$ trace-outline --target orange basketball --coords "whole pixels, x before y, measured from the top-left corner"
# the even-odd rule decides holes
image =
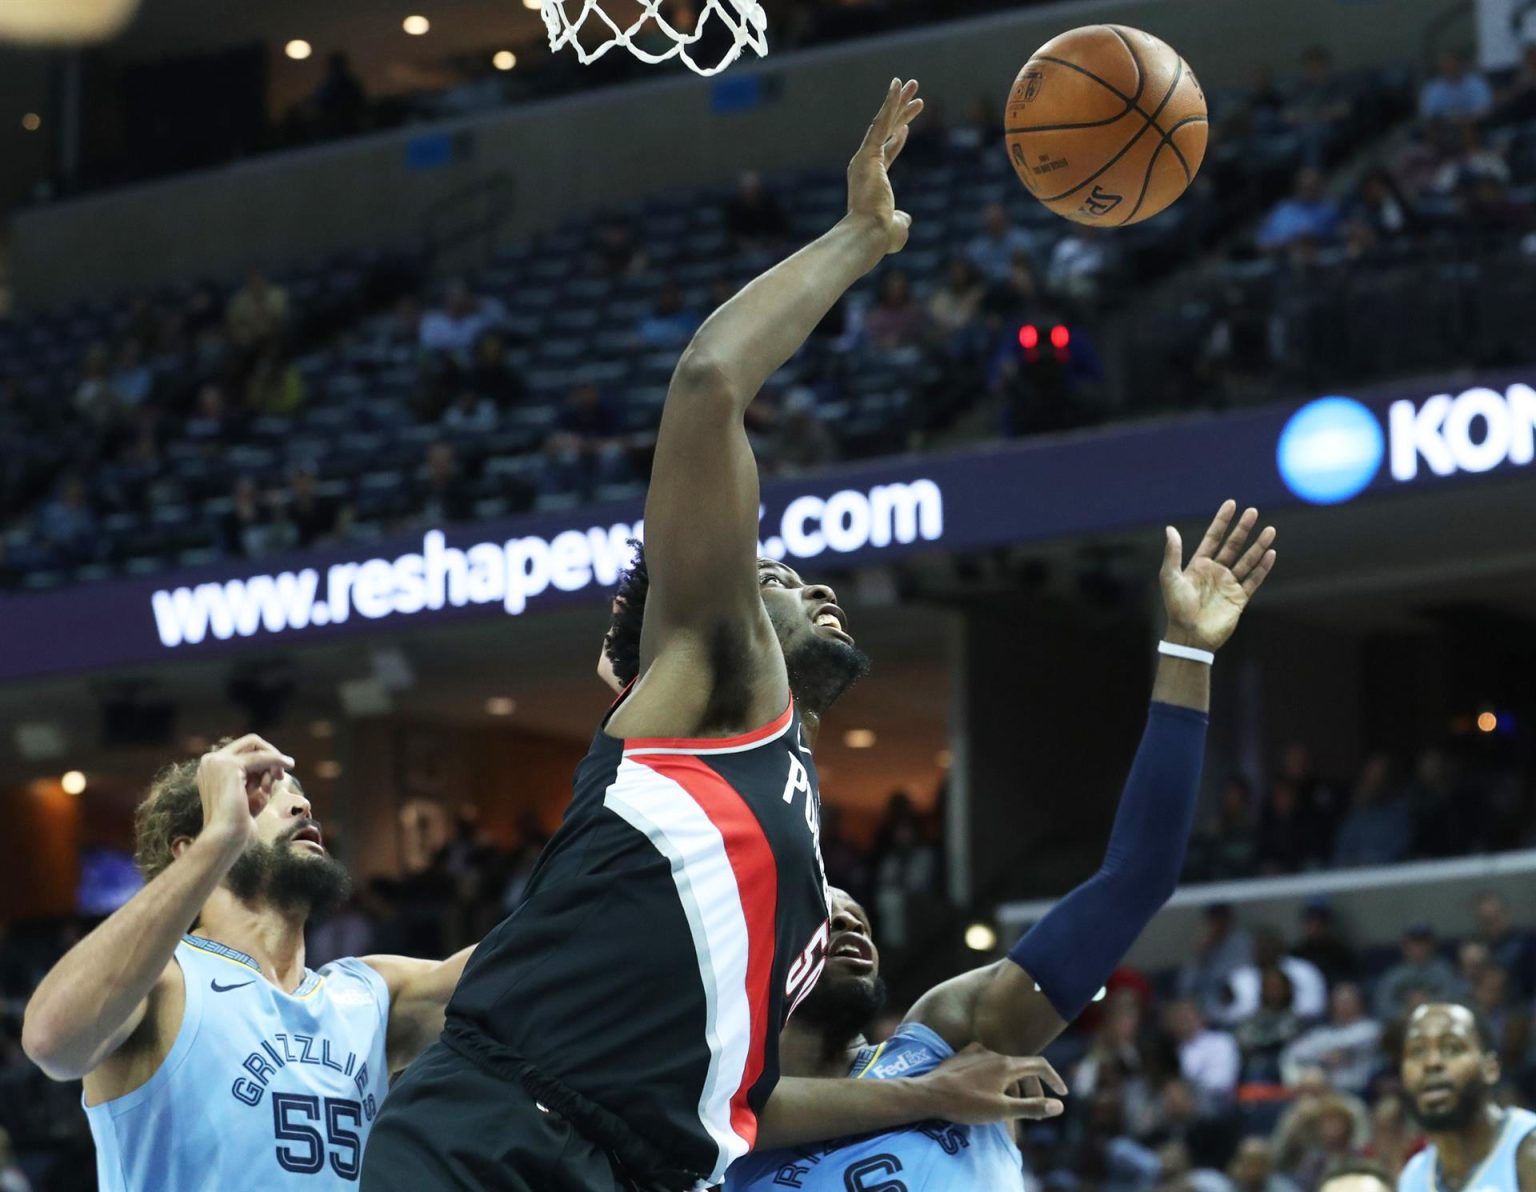
[[[1024,66],[1013,85],[1005,113],[1010,159],[1029,191],[1055,213],[1080,223],[1111,227],[1143,221],[1166,208],[1184,192],[1199,170],[1207,144],[1207,106],[1203,92],[1188,64],[1165,42],[1137,29],[1113,25],[1090,25],[1069,31],[1044,44]]]

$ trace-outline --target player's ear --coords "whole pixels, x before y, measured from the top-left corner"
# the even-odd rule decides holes
[[[179,858],[193,842],[194,838],[190,836],[180,836],[171,841],[170,848],[173,858]]]
[[[1501,1079],[1501,1070],[1497,1052],[1489,1051],[1484,1056],[1482,1063],[1482,1077],[1485,1084],[1491,1088],[1496,1087]]]

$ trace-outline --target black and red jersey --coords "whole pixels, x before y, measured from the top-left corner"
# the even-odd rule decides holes
[[[477,948],[448,1007],[449,1031],[476,1032],[619,1120],[707,1188],[753,1145],[761,1109],[778,1079],[778,1032],[821,974],[828,942],[826,885],[819,846],[819,792],[815,768],[794,706],[755,732],[724,739],[614,739],[600,728],[575,777],[573,803],[532,873],[521,904]]]

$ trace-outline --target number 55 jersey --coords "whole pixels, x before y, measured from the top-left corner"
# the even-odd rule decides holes
[[[102,1192],[140,1192],[169,1189],[179,1192],[229,1192],[233,1189],[323,1189],[355,1187],[368,1132],[389,1085],[385,1043],[390,999],[383,979],[359,959],[342,959],[307,974],[291,995],[270,984],[250,957],[209,939],[187,935],[174,951],[185,986],[185,1005],[179,1032],[157,1071],[141,1087],[113,1100],[85,1107],[97,1151],[98,1182]]]

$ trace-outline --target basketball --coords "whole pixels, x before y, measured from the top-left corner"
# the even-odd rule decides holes
[[[1207,143],[1207,106],[1203,91],[1187,63],[1165,42],[1140,30],[1118,25],[1091,25],[1067,31],[1041,46],[1023,67],[1012,86],[1005,114],[1010,161],[1030,192],[1054,213],[1083,224],[1118,226],[1141,222],[1167,208],[1187,189],[1201,166]]]

